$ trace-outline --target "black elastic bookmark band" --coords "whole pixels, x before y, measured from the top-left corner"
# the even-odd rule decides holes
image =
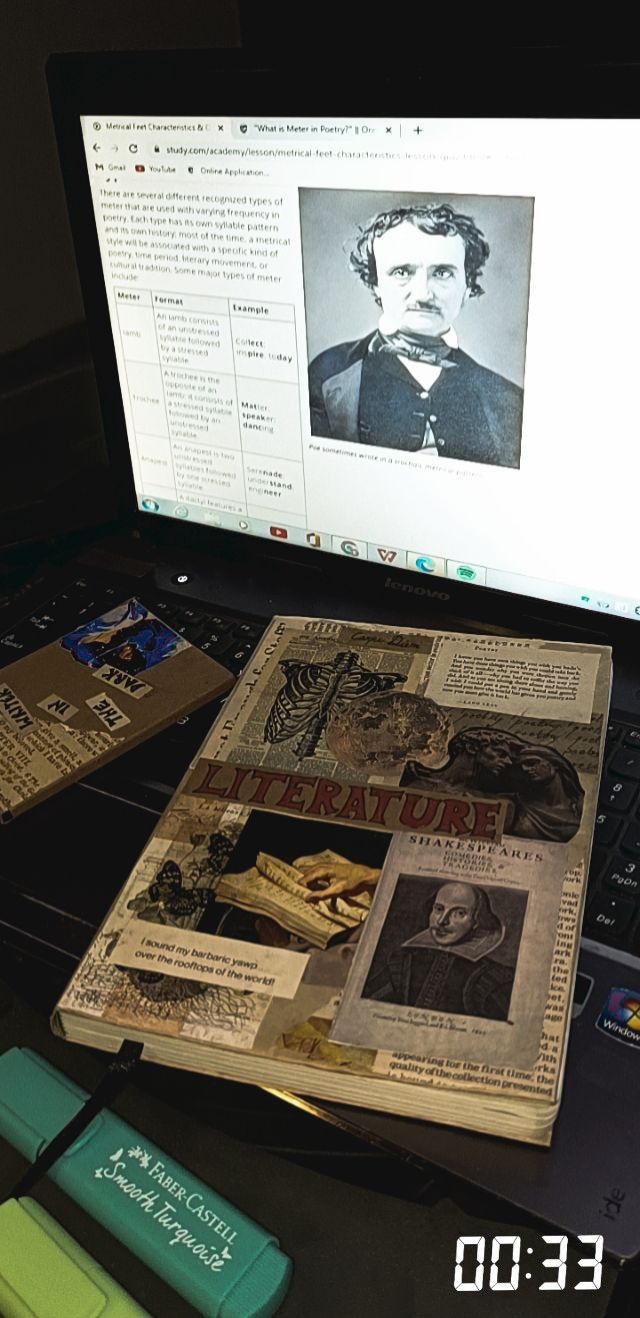
[[[139,1061],[143,1050],[143,1044],[126,1040],[122,1044],[116,1057],[111,1063],[94,1091],[74,1116],[53,1138],[6,1197],[17,1199],[29,1194],[36,1183],[45,1176],[53,1165],[75,1142],[99,1112],[116,1098],[128,1082],[132,1073]]]

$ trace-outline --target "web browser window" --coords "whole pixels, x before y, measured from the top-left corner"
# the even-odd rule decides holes
[[[152,515],[158,513],[417,571],[637,617],[640,596],[634,505],[639,470],[636,410],[637,336],[640,272],[631,231],[639,202],[637,121],[229,118],[202,118],[83,116],[82,127],[139,507]]]

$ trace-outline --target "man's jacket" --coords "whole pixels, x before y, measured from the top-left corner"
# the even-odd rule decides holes
[[[357,341],[340,344],[321,353],[309,367],[311,435],[408,451],[420,450],[430,427],[441,457],[519,468],[523,393],[517,385],[479,364],[458,348],[452,350],[447,360],[453,364],[443,369],[429,392],[425,391],[395,355],[376,351],[377,332]]]
[[[451,950],[434,950],[408,943],[392,953],[383,969],[368,977],[363,995],[374,1000],[410,1006],[426,1010],[441,1011],[500,1020],[507,1020],[514,977],[513,970],[488,956],[483,957],[475,962],[466,960]]]

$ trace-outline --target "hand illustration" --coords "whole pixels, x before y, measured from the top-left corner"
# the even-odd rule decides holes
[[[329,862],[316,863],[305,871],[300,881],[302,886],[321,884],[324,886],[314,886],[304,893],[305,901],[316,902],[330,899],[337,896],[349,897],[358,895],[375,887],[382,871],[361,864]]]

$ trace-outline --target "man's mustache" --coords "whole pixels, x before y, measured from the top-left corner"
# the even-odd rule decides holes
[[[410,311],[440,313],[442,308],[438,304],[430,303],[422,303],[410,304],[406,310]]]

